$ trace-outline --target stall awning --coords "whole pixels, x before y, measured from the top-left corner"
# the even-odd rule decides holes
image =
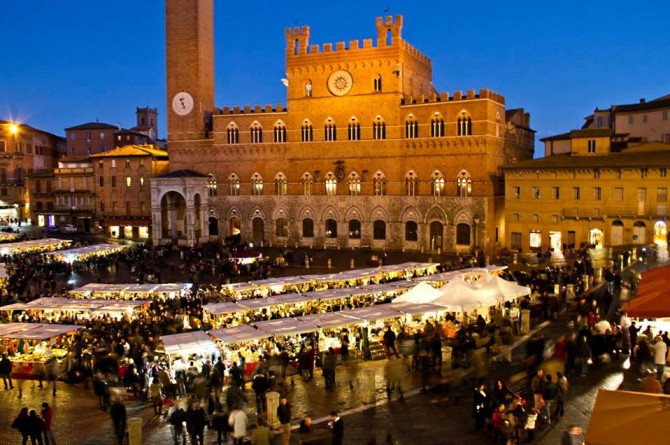
[[[271,335],[264,331],[259,330],[249,325],[240,325],[238,326],[213,330],[209,331],[209,335],[226,344],[231,344],[267,338]]]
[[[209,336],[209,335],[202,331],[193,331],[184,333],[160,336],[167,354],[189,355],[195,353],[207,354],[215,350],[216,350],[216,344]]]
[[[60,249],[68,246],[73,242],[69,240],[49,238],[45,239],[30,240],[21,242],[0,244],[0,255],[7,255],[30,251],[42,251]]]
[[[105,255],[115,253],[129,248],[131,246],[118,244],[103,243],[84,247],[64,250],[53,252],[49,252],[45,254],[52,256],[60,261],[72,262],[85,259],[91,256]]]
[[[348,326],[359,322],[358,320],[339,312],[329,312],[327,313],[321,313],[305,315],[297,318],[300,322],[312,325],[316,325],[318,328],[325,329]]]
[[[318,330],[318,326],[311,323],[303,323],[296,318],[281,318],[283,319],[278,319],[263,321],[255,323],[256,327],[260,330],[274,336],[287,335],[295,335],[305,333],[314,332]]]
[[[223,315],[237,312],[244,309],[235,303],[233,302],[222,302],[218,303],[213,303],[204,305],[202,309],[213,315]]]
[[[427,313],[434,312],[444,311],[444,308],[440,306],[428,303],[410,303],[406,302],[404,303],[400,302],[402,303],[393,304],[392,308],[397,311],[404,314],[414,315],[423,314]]]
[[[48,324],[32,323],[8,323],[0,325],[0,337],[14,339],[41,340],[45,340],[75,331],[83,328],[83,326],[71,325]]]
[[[391,307],[393,306],[389,304],[382,304],[369,307],[366,307],[349,310],[340,311],[341,314],[355,318],[361,321],[369,321],[367,322],[396,318],[402,315]]]
[[[393,304],[406,302],[415,303],[429,303],[440,297],[443,292],[437,289],[425,282],[419,282],[418,284],[412,283],[414,287],[404,294],[398,297],[393,300]]]

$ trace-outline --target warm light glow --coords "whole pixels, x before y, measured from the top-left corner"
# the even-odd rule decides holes
[[[19,128],[19,126],[15,123],[11,123],[9,126],[9,132],[13,135],[14,135],[18,134]]]

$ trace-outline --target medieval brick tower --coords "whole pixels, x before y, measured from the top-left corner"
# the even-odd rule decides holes
[[[193,141],[206,139],[211,128],[211,115],[214,109],[214,65],[213,4],[212,0],[166,0],[166,49],[168,140],[172,142],[183,141]]]
[[[533,157],[533,140],[528,119],[519,124],[505,108],[505,97],[487,89],[438,93],[432,85],[432,61],[402,37],[402,16],[376,18],[376,38],[312,45],[309,26],[286,29],[287,105],[248,105],[214,108],[212,0],[166,0],[167,32],[168,143],[171,173],[152,181],[153,243],[193,244],[235,234],[255,244],[325,248],[363,248],[442,252],[469,252],[482,249],[492,251],[504,231],[501,165]]]

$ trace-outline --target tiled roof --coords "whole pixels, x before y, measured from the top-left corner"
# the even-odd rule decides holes
[[[111,157],[147,156],[152,156],[158,158],[168,158],[168,151],[158,149],[151,145],[125,145],[114,149],[101,153],[91,155],[92,158]]]
[[[207,175],[199,173],[189,169],[184,169],[182,170],[178,170],[171,172],[158,176],[160,178],[185,178],[190,177],[203,178],[207,177]]]
[[[606,155],[577,155],[565,154],[553,155],[506,165],[502,169],[509,170],[538,169],[568,169],[591,168],[619,168],[670,167],[670,144],[658,142],[651,142],[626,149],[618,153],[613,153]]]
[[[65,129],[65,131],[77,130],[98,129],[118,129],[118,126],[100,122],[90,122],[87,123],[71,127]]]

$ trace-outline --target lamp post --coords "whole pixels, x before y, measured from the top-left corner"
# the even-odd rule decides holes
[[[477,248],[478,240],[478,239],[477,233],[479,221],[480,223],[479,217],[475,216],[473,219],[474,227],[474,235],[473,237],[474,241],[474,245],[475,249]]]

